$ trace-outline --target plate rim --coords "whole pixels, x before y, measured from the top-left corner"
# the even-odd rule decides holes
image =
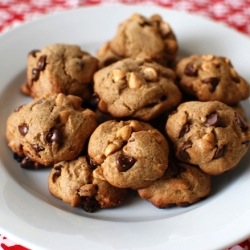
[[[71,10],[63,11],[57,12],[59,13],[54,13],[40,17],[39,18],[35,20],[29,21],[19,26],[7,31],[2,33],[0,36],[0,46],[2,40],[9,36],[13,33],[19,32],[23,29],[28,26],[36,25],[36,23],[45,22],[50,18],[55,18],[59,16],[67,15],[72,14],[75,12],[83,12],[87,10],[85,9],[91,9],[110,8],[119,6],[119,8],[129,8],[134,7],[133,8],[137,7],[142,8],[148,7],[147,5],[145,6],[141,5],[135,6],[129,6],[122,4],[106,4],[108,5],[87,6]],[[13,233],[6,230],[4,228],[1,224],[0,226],[1,230],[7,237],[11,237],[11,239],[13,239],[17,242],[21,242],[21,244],[32,247],[33,248],[37,248],[38,246],[24,240]],[[201,20],[205,20],[208,22],[210,22],[215,24],[212,20],[205,17],[202,17],[197,15],[186,13],[188,12],[166,9],[164,9],[165,11],[175,13],[183,13],[183,15],[189,16],[193,18],[197,18]],[[231,33],[232,32],[248,39],[250,43],[249,37],[245,36],[245,34],[242,34],[237,31],[232,29],[228,26],[222,23],[216,23],[217,24],[215,25],[219,25],[225,29],[229,29]],[[248,234],[241,238],[240,240],[241,240],[246,237],[250,237],[250,233],[248,233]],[[159,8],[159,6],[151,6],[149,7]],[[0,169],[0,174],[2,171],[0,167]],[[1,163],[2,165],[2,162],[0,158]],[[236,243],[236,240],[233,241]],[[225,245],[226,247],[229,245]],[[0,179],[1,181],[1,176]],[[1,220],[1,215],[0,218]]]

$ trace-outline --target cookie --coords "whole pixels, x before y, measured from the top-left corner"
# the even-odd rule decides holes
[[[137,190],[140,197],[147,200],[151,203],[158,208],[166,208],[174,206],[179,206],[181,207],[188,206],[197,202],[202,199],[206,198],[211,192],[211,176],[205,173],[197,167],[191,165],[180,163],[170,164],[163,177],[158,180],[156,180],[153,184],[146,188]]]
[[[6,129],[6,136],[8,145],[15,154],[27,156],[29,159],[45,166],[50,166],[60,161],[73,159],[79,155],[84,148],[87,140],[97,125],[96,116],[94,112],[90,110],[81,108],[81,103],[82,99],[78,97],[70,95],[66,96],[63,94],[56,94],[47,98],[35,99],[28,103],[20,107],[16,110],[8,117]]]
[[[94,76],[94,91],[100,98],[98,105],[99,109],[103,112],[107,112],[116,118],[136,118],[144,121],[148,121],[158,116],[163,113],[171,110],[179,104],[181,100],[181,94],[175,82],[175,72],[154,62],[143,59],[138,59],[126,58],[102,69],[96,72]]]
[[[98,67],[98,60],[83,50],[78,46],[74,45],[60,44],[51,44],[39,50],[33,50],[28,54],[27,67],[27,82],[22,85],[21,92],[35,98],[46,97],[52,94],[63,93],[66,95],[75,95],[86,99],[91,93],[91,88],[93,75]]]
[[[116,61],[130,57],[138,57],[151,59],[165,66],[169,66],[173,64],[178,50],[178,45],[176,37],[168,22],[164,21],[160,15],[153,15],[148,18],[139,14],[134,14],[122,22],[118,27],[116,33],[112,39],[104,44],[99,50],[96,57],[99,59],[101,67],[104,67]]]
[[[212,101],[217,100],[229,105],[237,105],[240,101],[248,98],[250,94],[250,86],[236,71],[228,58],[216,56],[217,55],[192,55],[182,59],[177,63],[176,69],[176,73],[179,80],[179,85],[182,91],[192,96],[196,99],[202,101]]]
[[[219,175],[235,167],[240,161],[247,151],[250,139],[250,124],[238,113],[234,109],[223,103],[216,101],[209,101],[205,102],[195,101],[189,101],[191,102],[182,103],[178,108],[168,119],[166,125],[166,133],[173,143],[175,147],[176,156],[181,161],[197,165],[205,172],[212,175]]]
[[[104,177],[110,184],[119,188],[129,188],[136,189],[148,186],[155,180],[161,177],[168,166],[168,144],[164,136],[157,130],[148,124],[134,120],[124,121],[119,121],[111,120],[100,124],[92,134],[89,141],[88,148],[88,153],[92,161],[101,167]]]
[[[94,212],[100,208],[109,208],[119,206],[123,203],[126,197],[127,193],[127,189],[121,189],[114,187],[107,182],[103,177],[100,168],[93,169],[93,167],[88,161],[86,157],[82,156],[72,161],[66,161],[60,162],[54,165],[49,175],[48,180],[48,187],[51,194],[74,207],[82,207],[85,211],[90,212]]]

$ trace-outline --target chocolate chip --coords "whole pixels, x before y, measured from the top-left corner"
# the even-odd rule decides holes
[[[14,152],[13,157],[16,161],[20,163],[23,159],[25,156],[24,155],[20,155],[16,153],[15,154]]]
[[[198,70],[196,66],[195,68],[195,65],[191,63],[188,63],[185,68],[184,73],[185,75],[190,76],[198,76]]]
[[[57,178],[61,176],[61,166],[58,166],[54,167],[54,172],[52,177],[52,181],[54,182],[58,179]]]
[[[32,147],[37,153],[44,150],[44,147],[43,147],[38,144],[33,144]]]
[[[41,71],[45,69],[46,65],[46,61],[47,57],[46,55],[42,55],[42,57],[41,55],[37,63],[38,69],[39,70]]]
[[[29,56],[30,54],[31,56],[36,57],[36,53],[40,52],[40,50],[34,49],[36,50],[32,50],[29,52]]]
[[[205,124],[207,126],[218,126],[219,124],[219,117],[217,113],[215,112],[213,113],[212,113],[205,118],[207,118]]]
[[[81,208],[85,210],[87,212],[92,213],[96,211],[100,206],[97,200],[93,197],[81,197]]]
[[[149,26],[151,26],[151,23],[145,20],[141,22],[138,24],[142,27]]]
[[[237,113],[235,113],[237,125],[238,124],[242,130],[243,131],[247,131],[248,129],[248,125],[243,119],[241,115]]]
[[[43,167],[43,165],[30,159],[29,157],[25,156],[20,163],[20,165],[22,168],[29,169],[38,169],[42,167]]]
[[[22,124],[18,126],[18,131],[19,129],[20,134],[24,136],[28,133],[29,129],[28,125],[24,123],[25,124]]]
[[[190,126],[187,122],[182,128],[179,135],[179,138],[182,138],[185,134],[189,132],[190,128]]]
[[[240,78],[236,76],[232,76],[232,80],[236,83],[240,83]]]
[[[210,91],[213,92],[214,92],[220,80],[218,77],[207,77],[209,78],[202,79],[201,82],[206,84],[210,84]]]
[[[61,140],[60,131],[58,129],[54,129],[46,135],[46,140],[48,143],[52,143],[54,142],[60,144]]]
[[[214,154],[213,159],[217,159],[223,156],[225,151],[226,146],[224,145],[223,145],[220,147],[217,146],[217,148]]]
[[[247,146],[247,148],[250,142],[248,139],[247,141],[243,141],[242,144]]]
[[[162,102],[166,100],[167,100],[167,96],[165,95],[164,95],[160,97],[160,101]]]
[[[118,169],[120,172],[124,172],[128,170],[133,166],[136,161],[133,157],[127,156],[123,154],[118,154],[116,158],[116,165]]]
[[[35,68],[33,68],[32,71],[32,76],[31,80],[34,81],[38,80],[39,79],[40,71],[39,69]]]
[[[99,96],[95,93],[88,99],[84,99],[82,103],[82,107],[84,108],[88,108],[92,110],[96,110],[98,106],[98,104],[100,100]]]
[[[188,141],[184,143],[181,147],[179,151],[179,158],[184,161],[188,161],[190,158],[189,154],[186,152],[186,149],[192,147],[192,142]]]

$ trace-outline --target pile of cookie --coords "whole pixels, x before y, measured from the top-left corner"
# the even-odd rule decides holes
[[[77,45],[51,44],[39,50],[29,52],[27,66],[27,80],[21,87],[21,92],[33,98],[30,102],[19,107],[7,118],[6,135],[9,148],[14,152],[14,156],[23,168],[31,169],[50,168],[48,187],[52,195],[75,207],[79,206],[88,212],[93,212],[100,208],[110,208],[122,205],[131,191],[136,192],[140,198],[147,200],[160,209],[175,206],[187,206],[207,197],[211,191],[213,176],[222,174],[236,167],[249,148],[250,136],[250,125],[239,101],[249,98],[250,90],[249,84],[237,73],[229,59],[218,55],[202,55],[198,54],[177,58],[178,50],[177,38],[169,24],[158,15],[147,17],[138,14],[134,14],[119,25],[113,38],[105,43],[94,56],[83,50]]]

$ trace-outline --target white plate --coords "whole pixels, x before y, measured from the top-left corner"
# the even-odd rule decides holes
[[[196,16],[151,6],[134,6],[107,5],[100,7],[90,7],[50,16],[34,22],[23,25],[0,36],[0,103],[1,111],[0,118],[1,126],[0,137],[1,141],[0,158],[0,231],[11,239],[31,249],[143,249],[190,249],[194,250],[207,249],[221,249],[236,243],[250,236],[250,224],[245,222],[250,221],[250,202],[249,193],[250,187],[249,150],[237,169],[214,179],[213,191],[210,197],[205,200],[187,208],[157,209],[148,202],[135,199],[130,200],[121,208],[104,210],[91,214],[87,213],[80,209],[70,207],[50,195],[47,189],[47,179],[48,171],[28,171],[20,168],[18,164],[13,160],[11,151],[7,148],[4,135],[6,117],[19,105],[29,101],[29,98],[24,98],[19,92],[20,85],[25,79],[26,56],[29,51],[56,42],[77,44],[86,50],[94,54],[101,44],[113,36],[118,24],[135,12],[148,16],[154,13],[162,15],[164,19],[170,23],[178,38],[181,54],[202,53],[212,53],[229,57],[240,74],[250,81],[250,39],[224,26]],[[247,110],[248,117],[250,117],[249,100],[242,103]]]

